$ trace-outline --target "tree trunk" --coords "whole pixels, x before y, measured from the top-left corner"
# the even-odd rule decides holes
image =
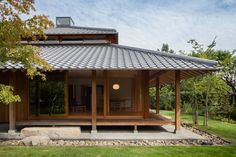
[[[193,124],[198,125],[198,109],[197,98],[195,85],[194,83],[193,97],[193,101],[192,104],[193,102],[192,109],[192,114],[193,120]]]
[[[195,116],[194,120],[195,118],[194,124],[197,125],[198,125],[198,110],[197,97],[196,92],[194,95],[194,102],[195,110],[194,108],[195,113],[194,111],[194,118]]]
[[[193,124],[195,124],[195,109],[194,102],[192,102],[192,116]]]
[[[196,118],[195,117],[196,121],[195,124],[198,125],[198,108],[197,97],[197,95],[195,99],[196,101],[196,109],[195,116]]]
[[[210,81],[211,82],[210,78],[207,78],[207,88],[205,102],[205,106],[204,121],[204,126],[208,126],[208,122],[209,110],[208,101],[209,103],[209,94],[211,86],[211,85]]]
[[[232,88],[232,93],[233,91],[232,98],[232,103],[234,106],[235,108],[236,104],[236,88]]]
[[[208,91],[206,94],[205,104],[205,108],[204,121],[204,126],[208,126],[208,98],[209,100]]]

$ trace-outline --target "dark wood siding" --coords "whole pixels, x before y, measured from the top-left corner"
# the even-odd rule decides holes
[[[15,91],[15,93],[19,95],[21,98],[21,102],[15,104],[16,106],[16,120],[27,120],[28,114],[28,79],[24,72],[17,71],[16,73],[15,71],[16,81],[16,86],[14,87]],[[0,122],[8,122],[8,105],[1,104],[0,107]],[[9,84],[9,76],[10,72],[0,72],[0,82],[4,84]]]

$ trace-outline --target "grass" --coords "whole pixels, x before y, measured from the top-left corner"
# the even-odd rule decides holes
[[[142,147],[0,147],[0,157],[14,157],[18,155],[21,157],[28,157],[26,156],[35,157],[62,157],[66,156],[81,157],[85,156],[88,157],[123,157],[121,156],[128,157],[135,157],[139,156],[144,157],[155,157],[159,156],[164,157],[189,157],[193,156],[196,157],[201,156],[208,157],[212,156],[217,157],[236,157],[236,147],[230,146],[206,146],[202,147],[198,146],[190,146],[192,147],[184,146],[174,146],[176,147],[171,146],[149,147]]]
[[[236,124],[234,123],[230,123],[218,120],[210,119],[209,119],[208,123],[208,127],[202,125],[203,123],[203,116],[199,116],[199,125],[197,125],[198,128],[202,130],[207,131],[207,132],[215,134],[228,140],[232,142],[233,145],[236,145]],[[184,122],[188,123],[192,123],[192,115],[188,114],[185,114],[181,113],[181,121]],[[161,114],[174,118],[174,113],[173,111],[169,111],[163,110],[162,109]]]
[[[64,147],[66,146],[60,147],[40,147],[8,146],[0,147],[0,157],[13,157],[17,156],[24,157],[59,157],[69,156],[78,157],[117,157],[139,157],[137,156],[146,157],[159,157],[157,156],[166,157],[192,157],[190,156],[198,157],[202,156],[207,157],[212,157],[210,156],[219,157],[236,157],[236,124],[229,123],[216,120],[209,119],[209,126],[207,127],[200,125],[196,126],[202,129],[211,132],[229,140],[233,142],[233,146],[167,146],[149,147],[145,146],[129,147],[120,146],[108,147]],[[183,122],[192,123],[192,119],[191,115],[185,114],[181,114],[181,118]],[[174,112],[170,111],[161,111],[161,114],[168,115],[166,116],[174,117]],[[199,124],[203,124],[203,118],[201,115],[199,118]]]

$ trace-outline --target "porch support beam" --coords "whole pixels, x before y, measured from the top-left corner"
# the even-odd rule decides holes
[[[96,80],[96,71],[94,70],[92,70],[92,129],[91,133],[95,133],[97,132],[96,123],[96,118],[97,112],[96,114],[97,110],[97,105],[96,98],[97,100],[96,91],[96,83],[97,85]]]
[[[15,133],[16,131],[16,108],[15,103],[10,103],[9,106],[9,128],[8,133]],[[10,72],[9,85],[13,87],[15,91],[15,80],[16,82],[15,78],[16,80],[15,76],[15,72]]]
[[[104,116],[105,118],[108,114],[109,116],[109,83],[108,72],[106,69],[104,72]]]
[[[177,70],[175,72],[175,104],[176,102],[175,107],[175,131],[173,132],[178,133],[176,132],[180,131],[181,124],[180,123],[180,72],[181,71]]]
[[[160,76],[165,74],[170,71],[166,70],[162,70],[160,71],[159,71],[151,75],[149,79],[150,81],[156,78],[156,77],[160,77]]]
[[[65,77],[65,86],[64,84],[65,91],[64,89],[65,96],[65,115],[68,116],[69,114],[69,104],[68,99],[69,101],[68,96],[68,71],[65,71],[65,75],[64,73]]]
[[[156,77],[156,114],[159,114],[160,106],[160,84],[159,77]]]
[[[150,103],[149,90],[149,72],[148,70],[144,70],[143,73],[143,88],[144,94],[143,92],[144,96],[144,117],[145,119],[148,118],[149,114]]]

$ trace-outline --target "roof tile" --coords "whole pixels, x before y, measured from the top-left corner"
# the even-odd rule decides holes
[[[181,55],[163,53],[158,51],[154,51],[143,49],[141,49],[113,44],[97,44],[93,45],[43,45],[39,46],[41,49],[40,55],[53,66],[55,70],[76,69],[148,69],[152,70],[157,69],[157,70],[172,69],[203,69],[201,70],[217,69],[218,67],[216,61],[201,59],[193,57],[179,56]],[[21,69],[24,67],[20,64],[12,64],[9,62],[4,65],[0,66],[0,69],[10,69],[14,68],[17,69]]]

